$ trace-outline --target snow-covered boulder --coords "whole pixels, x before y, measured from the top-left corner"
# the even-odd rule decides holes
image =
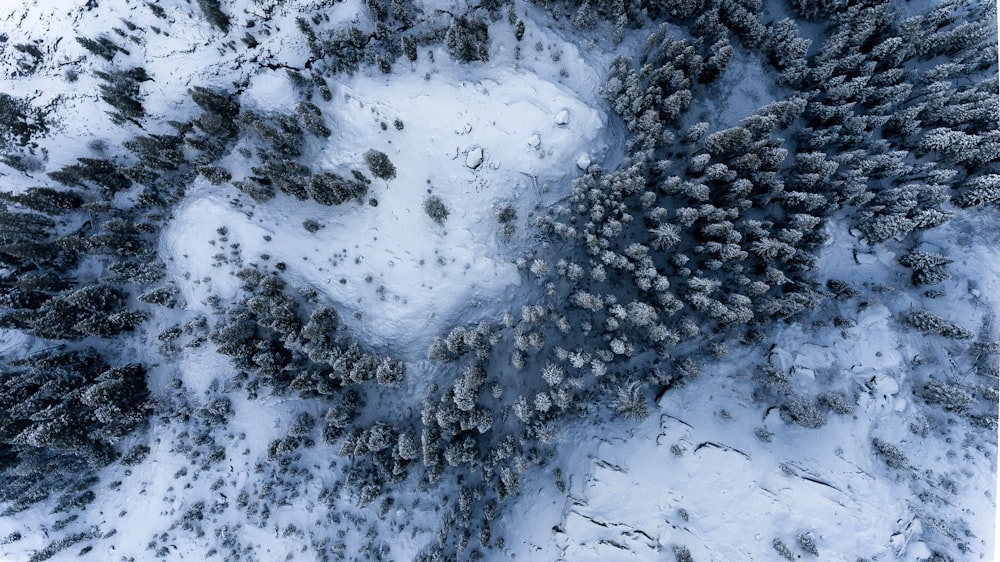
[[[484,157],[484,153],[481,147],[476,147],[467,154],[465,165],[470,168],[474,169],[479,167],[483,163]]]

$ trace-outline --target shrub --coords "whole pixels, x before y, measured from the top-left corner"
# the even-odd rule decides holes
[[[908,459],[904,453],[897,447],[877,437],[872,439],[872,444],[877,453],[882,455],[883,459],[888,466],[892,468],[904,468],[908,466]]]
[[[389,180],[396,177],[396,169],[386,154],[378,150],[370,149],[364,153],[363,158],[366,164],[375,176],[385,180]]]
[[[798,542],[802,549],[811,554],[818,556],[819,554],[817,546],[814,539],[810,533],[803,533],[797,536]]]
[[[794,560],[795,558],[794,554],[791,551],[784,543],[784,542],[777,538],[772,541],[772,546],[777,553],[784,558],[788,560]]]
[[[799,396],[791,396],[788,401],[780,407],[780,415],[781,419],[787,422],[797,424],[807,428],[814,429],[821,427],[825,424],[825,420],[821,412],[810,402]]]
[[[424,199],[423,207],[425,211],[434,221],[440,225],[443,225],[450,213],[448,209],[440,198],[434,195],[431,195]]]

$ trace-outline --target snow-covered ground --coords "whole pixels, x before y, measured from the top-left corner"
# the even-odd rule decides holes
[[[395,179],[375,179],[364,202],[329,207],[284,196],[250,208],[230,205],[234,190],[222,191],[205,183],[196,185],[177,211],[164,240],[164,257],[173,263],[177,274],[190,273],[193,279],[213,278],[211,283],[186,287],[188,302],[204,300],[211,291],[226,299],[233,298],[239,283],[216,268],[212,257],[223,248],[209,245],[218,227],[226,227],[247,261],[285,263],[292,284],[317,289],[370,344],[410,358],[424,354],[431,339],[450,325],[495,318],[518,289],[521,279],[511,260],[511,244],[501,238],[495,212],[506,202],[517,208],[524,238],[524,218],[561,195],[547,186],[569,187],[567,179],[579,174],[578,158],[600,161],[608,149],[603,132],[607,119],[595,102],[529,71],[505,66],[466,70],[452,64],[428,64],[394,76],[359,74],[334,88],[334,100],[320,106],[334,134],[316,160],[315,171],[334,171],[348,176],[351,169],[365,170],[362,154],[372,148],[385,152],[398,170]],[[244,95],[254,109],[265,112],[287,110],[296,100],[284,73],[259,75]],[[432,192],[450,209],[444,225],[437,225],[423,209],[423,201]],[[301,225],[311,218],[323,228],[310,234]],[[439,51],[434,59],[447,61],[447,55]]]
[[[409,560],[434,538],[440,500],[409,481],[391,509],[361,508],[342,481],[345,461],[325,445],[303,450],[305,473],[273,478],[269,443],[286,435],[300,411],[322,420],[326,408],[317,402],[231,389],[236,372],[209,344],[168,357],[154,356],[157,330],[212,312],[211,295],[230,303],[240,295],[235,271],[251,262],[267,268],[283,262],[290,286],[314,288],[365,345],[417,364],[433,338],[456,324],[495,319],[534,290],[512,263],[534,244],[533,218],[559,203],[588,162],[612,168],[621,156],[622,138],[599,93],[613,52],[580,41],[567,21],[552,22],[537,6],[517,3],[527,29],[520,43],[503,20],[493,23],[489,64],[459,65],[439,47],[423,48],[416,64],[399,60],[390,76],[368,68],[332,83],[333,100],[317,103],[334,133],[308,164],[316,171],[366,170],[361,154],[372,148],[385,152],[398,170],[395,179],[375,179],[364,201],[329,207],[280,195],[265,203],[252,203],[231,186],[213,186],[201,179],[189,188],[161,236],[159,253],[187,306],[161,314],[130,348],[151,354],[150,386],[165,418],[225,395],[232,400],[228,423],[203,443],[195,421],[156,419],[147,435],[130,437],[124,448],[147,442],[150,456],[136,466],[108,468],[97,501],[67,530],[112,533],[82,557],[79,546],[60,553],[64,560],[203,559],[231,538],[257,560],[312,559],[316,528],[343,532],[344,552],[356,553],[374,539],[391,541],[393,557]],[[923,236],[927,251],[953,249],[944,298],[897,290],[908,282],[893,253],[862,246],[843,224],[831,224],[829,248],[821,255],[818,275],[849,280],[873,301],[859,313],[857,300],[841,304],[857,324],[833,326],[828,309],[774,330],[757,351],[735,349],[723,360],[705,366],[706,375],[666,393],[645,422],[582,424],[567,429],[550,470],[527,472],[520,497],[506,505],[497,525],[508,545],[494,560],[672,560],[674,547],[686,547],[695,560],[776,560],[775,538],[806,560],[799,535],[812,538],[822,560],[925,560],[949,529],[968,543],[970,561],[993,556],[996,444],[975,442],[984,430],[951,430],[939,408],[941,427],[922,437],[911,430],[925,407],[914,394],[930,364],[954,380],[974,380],[947,341],[930,340],[901,325],[899,315],[918,305],[973,329],[985,341],[998,339],[1000,325],[983,326],[1000,308],[1000,254],[995,215],[985,210],[968,221],[954,221]],[[301,34],[290,32],[304,1],[232,8],[233,20],[270,19],[254,31],[262,47],[251,57],[239,42],[210,28],[193,3],[161,2],[167,18],[159,18],[142,3],[103,0],[85,11],[54,0],[31,0],[0,8],[8,40],[0,49],[7,62],[17,56],[8,46],[40,38],[49,58],[32,78],[7,77],[40,105],[55,103],[54,133],[40,143],[50,171],[84,156],[121,153],[122,131],[111,123],[90,71],[108,66],[74,41],[75,34],[94,38],[124,18],[138,26],[117,64],[144,64],[154,80],[143,85],[151,132],[170,132],[165,120],[190,118],[196,110],[185,91],[195,85],[241,83],[243,107],[263,112],[292,112],[298,99],[284,70],[266,63],[303,64],[309,54]],[[770,403],[754,400],[754,372],[765,363],[790,374],[797,389],[843,392],[852,398],[854,414],[830,416],[819,430],[788,425]],[[696,101],[689,117],[726,128],[776,97],[760,61],[738,49],[713,98]],[[19,531],[23,539],[0,547],[0,560],[24,560],[58,536],[55,515],[31,512],[0,520],[0,538]],[[367,22],[362,2],[348,1],[323,9],[332,22]],[[912,466],[890,469],[870,444],[875,437],[899,446]],[[517,209],[517,231],[510,241],[500,237],[495,212],[507,202]],[[451,213],[441,226],[422,209],[428,194],[440,197]],[[20,351],[24,339],[0,332],[0,355]],[[38,178],[3,170],[11,189],[37,184]],[[224,449],[225,461],[204,466],[200,458],[215,446]],[[239,501],[241,494],[268,504],[270,519]],[[422,2],[427,11],[456,9],[456,2]],[[635,51],[641,42],[637,31],[616,52]],[[313,234],[302,226],[309,219],[323,227]],[[925,503],[926,494],[941,496],[941,504]]]
[[[922,383],[914,374],[924,361],[936,366],[947,379],[971,385],[989,383],[968,369],[971,357],[950,354],[948,340],[927,337],[901,325],[896,314],[912,305],[910,294],[903,292],[884,296],[855,315],[855,326],[830,326],[826,311],[777,328],[759,348],[734,350],[723,360],[704,366],[707,375],[666,392],[647,421],[634,427],[617,423],[578,428],[566,439],[579,445],[557,461],[567,485],[565,494],[557,491],[550,472],[539,477],[536,494],[525,493],[510,512],[538,514],[530,522],[509,518],[509,535],[520,537],[508,554],[524,560],[543,554],[562,560],[670,560],[674,547],[686,547],[694,560],[778,560],[772,541],[778,539],[803,560],[812,557],[798,544],[800,534],[813,538],[821,560],[926,560],[952,533],[968,545],[967,560],[995,560],[996,442],[988,430],[942,421],[940,407],[926,406],[917,394]],[[982,325],[1000,307],[1000,254],[994,228],[995,210],[964,221],[957,220],[927,236],[927,244],[954,249],[957,242],[968,252],[954,252],[953,279],[945,283],[945,295],[923,305],[974,330],[981,328],[986,342],[997,339],[997,325]],[[809,429],[782,421],[775,405],[755,400],[753,375],[765,364],[790,374],[795,388],[819,392],[841,392],[852,398],[853,414],[828,416],[823,428]],[[829,249],[821,255],[821,273],[871,287],[890,281],[898,272],[892,255],[872,255],[842,227],[832,226]],[[875,437],[896,445],[910,461],[905,469],[890,468],[870,444]],[[924,437],[913,432],[930,415],[933,428]]]

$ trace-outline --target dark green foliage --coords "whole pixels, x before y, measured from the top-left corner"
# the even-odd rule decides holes
[[[448,51],[453,57],[462,62],[489,61],[489,40],[488,27],[485,22],[479,19],[458,16],[453,17],[445,37],[445,44]]]
[[[113,162],[105,159],[85,158],[77,158],[78,164],[67,165],[58,171],[48,173],[49,177],[67,186],[85,186],[87,182],[109,189],[112,193],[127,189],[132,186],[132,181],[122,173],[121,168]]]
[[[175,308],[179,303],[178,296],[180,292],[176,285],[172,284],[154,289],[140,295],[137,300],[150,304],[155,304],[169,308]]]
[[[205,17],[211,24],[227,34],[230,26],[230,18],[222,11],[219,0],[197,0],[197,4]]]
[[[68,265],[72,265],[76,254],[64,250],[52,243],[17,242],[10,244],[0,245],[0,258],[3,262],[15,265],[25,263],[30,263],[35,265],[52,264],[61,261],[67,262]]]
[[[145,136],[141,135],[123,143],[144,165],[154,169],[173,171],[186,163],[186,158],[182,150],[183,146],[183,140],[181,136],[169,135],[151,135]]]
[[[988,174],[966,182],[964,186],[965,191],[955,198],[955,203],[961,207],[969,207],[988,204],[1000,201],[1000,175],[996,174]]]
[[[792,395],[787,400],[780,408],[779,412],[782,419],[787,422],[797,424],[807,428],[814,429],[824,426],[826,421],[821,411],[811,402],[805,398],[797,395]]]
[[[428,216],[433,220],[440,225],[443,225],[450,213],[448,209],[440,198],[434,195],[429,195],[424,200],[423,207]]]
[[[7,376],[0,391],[0,400],[4,405],[0,414],[0,444],[6,444],[25,454],[34,450],[73,455],[90,463],[102,464],[109,460],[110,445],[135,428],[145,417],[145,399],[147,394],[143,367],[131,365],[118,369],[108,369],[101,356],[91,349],[78,352],[59,352],[35,355],[9,364],[6,368]]]
[[[240,108],[237,98],[231,94],[222,91],[199,86],[195,86],[189,92],[194,102],[204,111],[208,113],[217,115],[224,119],[230,120],[235,119],[240,112]]]
[[[384,180],[389,180],[396,177],[396,169],[385,153],[374,149],[370,149],[364,153],[363,157],[366,164],[371,171],[375,176]]]
[[[108,61],[112,61],[119,52],[128,55],[128,51],[120,47],[107,37],[102,35],[95,39],[91,39],[84,37],[76,37],[77,42],[90,52]]]
[[[416,61],[418,55],[416,41],[411,35],[404,35],[401,40],[403,52],[409,61]]]
[[[268,120],[261,115],[246,114],[242,118],[243,122],[263,140],[268,143],[275,154],[275,158],[288,159],[301,157],[301,149],[304,144],[304,132],[298,123],[298,119],[292,115],[278,115]]]
[[[797,541],[803,550],[815,556],[819,556],[819,552],[814,537],[809,533],[803,533],[797,536]]]
[[[0,288],[0,307],[11,309],[37,309],[50,297],[47,294],[39,291],[34,291],[17,288]]]
[[[688,548],[679,545],[673,547],[672,551],[677,562],[694,562],[692,557]]]
[[[153,2],[146,2],[145,4],[153,13],[156,18],[166,19],[167,17],[166,11],[160,6]]]
[[[135,446],[122,456],[120,461],[123,466],[133,466],[139,464],[148,457],[150,450],[148,446],[139,444]]]
[[[877,437],[872,439],[872,444],[875,451],[889,467],[899,469],[908,467],[909,463],[908,459],[904,453],[897,447]]]
[[[270,184],[270,181],[265,178],[255,178],[251,177],[249,182],[237,181],[233,181],[233,186],[245,193],[258,203],[262,203],[270,200],[274,198],[275,194],[274,190]]]
[[[315,135],[322,137],[328,137],[333,133],[327,125],[319,108],[313,104],[308,102],[300,102],[296,107],[297,112],[305,128]]]
[[[107,72],[98,71],[94,73],[106,83],[99,85],[102,99],[116,110],[108,114],[116,124],[122,124],[126,121],[138,122],[145,117],[145,111],[140,98],[140,84],[151,79],[143,68],[135,67],[128,70],[115,70]]]
[[[291,195],[300,200],[307,200],[309,193],[307,187],[310,181],[311,175],[309,168],[295,160],[271,158],[261,167],[253,167],[252,171],[262,177],[258,178],[250,178],[263,184],[276,187],[284,193]]]
[[[42,562],[51,558],[60,552],[87,539],[93,538],[90,534],[84,533],[74,533],[65,536],[57,541],[52,542],[44,548],[35,552],[28,560],[31,562]]]
[[[144,404],[148,393],[145,380],[146,371],[142,365],[133,363],[122,367],[105,371],[83,393],[80,399],[83,404],[92,408],[94,415],[101,426],[101,433],[110,438],[120,438],[133,431],[145,418]]]
[[[21,146],[25,146],[29,144],[34,136],[45,133],[48,128],[45,118],[45,113],[34,107],[26,100],[14,97],[5,93],[0,93],[0,149],[11,143]]]
[[[777,538],[772,540],[772,546],[775,551],[783,558],[790,561],[795,560],[795,555],[791,551],[785,544],[784,542]]]
[[[35,241],[47,237],[51,229],[55,226],[55,222],[46,216],[33,213],[24,213],[0,211],[0,243],[7,244],[22,242]]]
[[[368,192],[368,184],[362,181],[354,180],[348,180],[330,171],[312,175],[306,188],[313,199],[324,205],[338,205],[352,199],[360,199]]]
[[[205,177],[208,181],[214,185],[220,185],[231,180],[233,178],[227,169],[217,166],[200,166],[198,169],[199,174]]]
[[[0,193],[0,198],[19,204],[30,209],[50,215],[59,215],[80,208],[86,201],[75,191],[58,190],[46,187],[32,187],[19,194]]]
[[[102,337],[110,337],[125,331],[130,331],[145,318],[142,313],[124,310],[125,294],[119,289],[110,285],[92,285],[47,301],[38,309],[21,313],[15,316],[27,331],[38,337],[49,339],[78,340],[91,335]]]

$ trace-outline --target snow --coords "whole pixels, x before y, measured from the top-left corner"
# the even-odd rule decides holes
[[[522,216],[556,196],[536,190],[537,184],[567,185],[578,172],[573,164],[582,150],[600,150],[607,117],[593,103],[528,71],[505,67],[491,69],[491,78],[473,76],[456,66],[439,65],[427,80],[419,71],[392,77],[360,74],[335,86],[333,102],[319,105],[334,133],[323,152],[316,154],[314,171],[330,170],[347,175],[350,169],[366,170],[361,155],[370,148],[385,152],[397,168],[397,177],[387,181],[375,179],[368,196],[377,200],[377,207],[352,202],[333,208],[280,196],[264,204],[233,206],[219,188],[197,183],[179,208],[163,239],[163,255],[176,275],[204,281],[196,287],[185,283],[184,296],[189,303],[204,302],[212,292],[227,300],[235,297],[238,286],[228,270],[218,268],[213,256],[226,248],[209,244],[219,226],[226,226],[246,262],[287,264],[287,277],[295,283],[315,288],[345,313],[341,315],[375,348],[389,347],[401,357],[422,357],[431,339],[448,325],[494,318],[520,285],[520,276],[498,238],[495,211],[499,202],[512,202]],[[244,101],[262,111],[286,110],[293,105],[294,94],[283,72],[262,74],[251,81]],[[430,192],[442,199],[451,212],[441,227],[423,212],[423,200]],[[561,126],[551,117],[568,107],[576,117],[572,124]],[[310,218],[324,226],[317,233],[306,233],[301,223]],[[530,143],[545,137],[545,147],[534,151]],[[401,131],[391,125],[397,118],[404,123]]]
[[[922,437],[908,429],[911,423],[933,413],[915,397],[914,357],[928,352],[926,338],[900,325],[893,315],[908,298],[904,292],[863,308],[852,327],[814,326],[809,319],[776,328],[767,341],[753,349],[740,348],[703,369],[711,374],[667,391],[649,418],[637,426],[611,421],[570,431],[573,454],[558,459],[570,485],[564,495],[547,482],[509,507],[509,514],[532,513],[531,521],[509,523],[509,535],[518,537],[505,554],[522,560],[544,556],[564,560],[670,560],[674,546],[687,547],[695,560],[778,560],[772,541],[777,538],[802,559],[809,557],[798,544],[798,534],[810,533],[823,560],[925,560],[942,539],[937,526],[968,525],[969,559],[988,559],[995,547],[996,448],[990,443],[977,444],[966,428],[953,433],[946,423]],[[955,268],[945,296],[927,304],[972,328],[981,313],[991,314],[1000,303],[1000,259],[992,211],[987,216],[955,221],[928,234],[926,242],[951,247],[959,240],[968,251],[954,252]],[[754,402],[752,374],[758,365],[769,364],[791,375],[793,385],[811,395],[833,390],[856,396],[853,415],[827,415],[827,424],[816,430],[785,423],[770,404]],[[820,257],[821,269],[860,286],[891,278],[892,260],[876,259],[863,267],[839,268],[861,244],[848,238],[845,225],[829,225],[834,241]],[[874,436],[899,446],[914,467],[911,472],[891,470],[869,444]],[[945,495],[932,480],[941,477],[955,483],[955,491]],[[946,496],[945,504],[917,498],[921,491]],[[755,434],[759,427],[771,434],[769,443]],[[989,327],[988,339],[996,339],[996,327]],[[985,287],[977,297],[969,288]]]
[[[694,101],[690,114],[695,116],[691,123],[702,121],[712,124],[711,130],[718,130],[737,125],[743,119],[753,114],[755,110],[779,99],[773,73],[764,68],[764,63],[741,47],[734,45],[733,56],[725,71],[712,86],[715,96]]]
[[[481,147],[476,147],[468,152],[465,163],[466,167],[474,169],[479,167],[483,163],[484,157],[484,153]]]
[[[993,210],[927,232],[922,244],[933,251],[952,249],[945,297],[933,299],[914,291],[893,290],[844,315],[857,321],[853,327],[829,326],[829,311],[773,331],[762,353],[738,349],[705,369],[712,374],[669,391],[642,424],[607,421],[568,427],[553,464],[562,467],[568,489],[559,493],[549,470],[525,473],[522,493],[497,521],[509,545],[496,558],[526,560],[671,560],[673,546],[685,545],[696,560],[775,560],[775,537],[806,559],[795,538],[810,532],[824,560],[923,560],[935,545],[937,517],[949,524],[961,517],[968,526],[971,559],[988,559],[995,535],[996,449],[981,433],[950,431],[945,421],[928,436],[916,436],[908,427],[928,410],[917,395],[916,358],[927,359],[947,377],[959,378],[951,342],[925,340],[899,323],[899,314],[918,306],[954,320],[990,341],[1000,339],[995,317],[1000,301],[1000,244]],[[391,76],[365,70],[336,80],[332,102],[316,100],[334,133],[308,162],[315,171],[365,170],[362,155],[372,147],[389,155],[399,174],[389,181],[375,179],[366,200],[333,208],[280,196],[255,205],[229,187],[195,182],[162,235],[160,252],[187,305],[184,310],[166,312],[122,351],[138,358],[153,353],[156,331],[177,320],[212,314],[211,295],[228,303],[240,296],[236,270],[253,262],[267,269],[282,261],[291,286],[314,287],[365,344],[418,365],[431,338],[455,324],[491,319],[538,288],[525,285],[511,260],[531,247],[532,217],[565,198],[569,181],[596,163],[614,167],[622,145],[599,92],[612,51],[576,45],[571,23],[550,21],[534,4],[517,5],[526,25],[525,40],[517,44],[505,22],[491,25],[490,64],[457,65],[442,49],[422,50],[418,63],[398,62]],[[107,66],[71,39],[76,35],[96,37],[124,17],[150,31],[115,63],[146,66],[154,80],[143,85],[150,132],[170,132],[166,119],[188,119],[195,110],[185,91],[193,85],[246,84],[241,103],[262,112],[291,112],[299,98],[283,68],[268,69],[269,61],[302,66],[309,53],[293,30],[302,2],[231,6],[234,20],[254,17],[260,49],[252,55],[207,25],[194,3],[166,3],[167,20],[158,19],[140,3],[104,0],[90,10],[70,9],[57,0],[33,0],[0,8],[10,45],[64,34],[61,42],[44,43],[55,53],[33,78],[8,82],[40,107],[59,101],[55,133],[40,143],[49,170],[80,157],[119,153],[122,131],[111,124],[91,73]],[[232,399],[233,417],[213,436],[226,450],[226,461],[203,469],[176,448],[193,440],[185,423],[156,418],[148,434],[127,439],[150,444],[150,459],[134,467],[110,467],[100,485],[119,480],[120,488],[104,488],[77,528],[118,531],[82,560],[149,559],[149,539],[171,532],[168,559],[204,559],[220,539],[175,531],[176,520],[198,500],[218,506],[271,482],[256,467],[277,464],[267,458],[268,443],[284,435],[297,412],[324,415],[320,403],[230,389],[235,374],[228,361],[206,346],[155,359],[148,381],[156,398],[169,399],[174,377],[194,409],[222,393]],[[335,452],[323,446],[303,451],[311,479],[297,483],[300,496],[276,502],[268,525],[247,522],[236,533],[259,559],[299,559],[306,540],[278,535],[285,527],[343,529],[325,518],[320,492],[342,476]],[[846,391],[855,398],[855,415],[829,415],[825,427],[808,430],[782,421],[776,408],[754,401],[750,371],[768,362],[788,373],[797,389]],[[756,108],[781,97],[763,63],[738,46],[711,99],[696,100],[691,115],[719,129],[736,124]],[[893,252],[865,245],[835,221],[818,271],[865,288],[906,286]],[[410,559],[430,540],[440,499],[406,482],[400,500],[377,529],[393,542],[393,558]],[[55,516],[41,510],[0,519],[0,539],[16,529],[26,537],[0,548],[0,560],[22,560],[47,544]],[[912,473],[892,472],[870,446],[873,436],[897,444],[916,466]],[[953,479],[958,489],[943,506],[925,505],[917,493],[932,489],[919,470]],[[500,240],[494,213],[501,202],[515,205],[520,222],[514,241]],[[359,1],[323,7],[332,22],[370,23]],[[431,192],[446,202],[450,216],[439,226],[422,209]],[[22,336],[0,330],[0,355],[20,354],[27,343]],[[229,504],[212,524],[250,521],[242,507]],[[40,183],[38,178],[15,174],[5,177],[11,189]],[[427,11],[461,9],[459,2],[421,2]],[[334,499],[338,509],[355,501],[343,489]],[[617,52],[633,50],[640,38],[630,35]],[[305,219],[323,226],[316,234],[303,229]],[[75,83],[63,77],[68,68],[81,74]],[[754,432],[759,427],[773,434],[767,443]],[[346,539],[353,547],[363,539],[353,531]],[[74,560],[79,547],[60,554]]]

